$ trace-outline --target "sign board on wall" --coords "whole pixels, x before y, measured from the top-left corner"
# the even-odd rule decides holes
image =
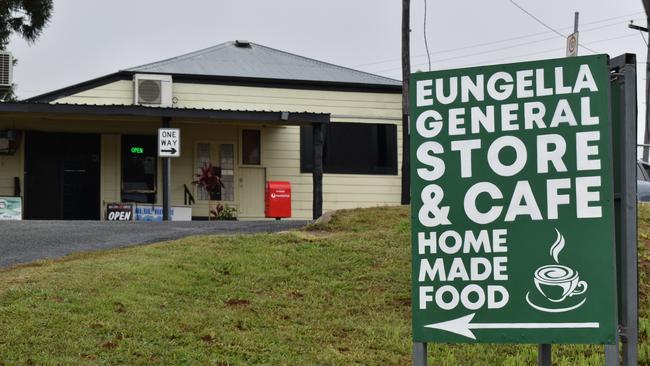
[[[159,222],[163,221],[163,207],[158,205],[137,204],[135,210],[135,221],[150,221]],[[191,221],[192,217],[192,210],[191,206],[172,206],[170,209],[170,215],[171,221]]]
[[[180,157],[180,129],[176,128],[158,128],[158,157]]]
[[[22,201],[21,197],[0,197],[0,220],[22,220]]]
[[[134,220],[134,204],[130,203],[108,203],[107,206],[107,214],[106,219],[109,221],[130,221]]]
[[[410,83],[411,107],[412,252],[413,333],[415,342],[566,343],[614,343],[616,331],[613,209],[608,57],[604,55],[582,57],[412,74]]]

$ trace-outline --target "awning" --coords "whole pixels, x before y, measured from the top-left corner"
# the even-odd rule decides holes
[[[118,116],[157,118],[204,119],[218,121],[225,121],[277,123],[283,125],[300,125],[318,123],[329,123],[331,114],[306,112],[272,111],[217,109],[162,107],[152,107],[136,105],[100,105],[78,104],[59,104],[28,102],[5,102],[0,104],[0,114],[17,113],[51,114],[97,116]]]

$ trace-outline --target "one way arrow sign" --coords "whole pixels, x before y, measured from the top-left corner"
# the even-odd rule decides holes
[[[173,148],[167,149],[160,149],[161,153],[170,153],[168,154],[172,155],[176,154],[177,150],[176,149],[172,147]]]
[[[599,328],[599,323],[595,322],[558,323],[472,323],[475,314],[474,313],[455,319],[423,326],[427,328],[437,329],[461,335],[474,340],[477,339],[471,329],[572,329]]]
[[[177,128],[158,128],[158,157],[180,157],[180,130]]]

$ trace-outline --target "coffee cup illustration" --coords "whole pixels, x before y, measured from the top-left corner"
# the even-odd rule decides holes
[[[534,280],[535,285],[538,291],[550,301],[555,302],[563,302],[567,297],[584,294],[587,291],[588,285],[585,281],[580,281],[578,272],[568,267],[557,264],[542,266],[535,271]]]
[[[535,270],[533,280],[537,293],[534,291],[526,293],[526,300],[530,306],[540,311],[553,313],[564,312],[576,309],[581,306],[586,302],[586,298],[578,299],[574,301],[569,301],[568,299],[575,296],[584,295],[587,291],[588,287],[588,283],[580,278],[578,271],[559,263],[559,256],[565,245],[565,238],[556,228],[557,237],[550,249],[549,253],[555,263],[541,266]]]

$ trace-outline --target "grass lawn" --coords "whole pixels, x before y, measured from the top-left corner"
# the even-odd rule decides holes
[[[329,225],[290,233],[246,236],[200,236],[159,244],[71,256],[62,260],[41,262],[0,272],[0,364],[56,365],[99,364],[133,365],[144,364],[186,365],[409,365],[411,356],[409,215],[406,207],[393,207],[339,212]],[[460,345],[429,345],[431,365],[535,365],[536,346]],[[650,305],[647,278],[650,268],[650,206],[640,209],[640,256],[642,260],[641,329],[641,365],[650,365]],[[602,347],[580,346],[554,347],[554,365],[603,365]]]

